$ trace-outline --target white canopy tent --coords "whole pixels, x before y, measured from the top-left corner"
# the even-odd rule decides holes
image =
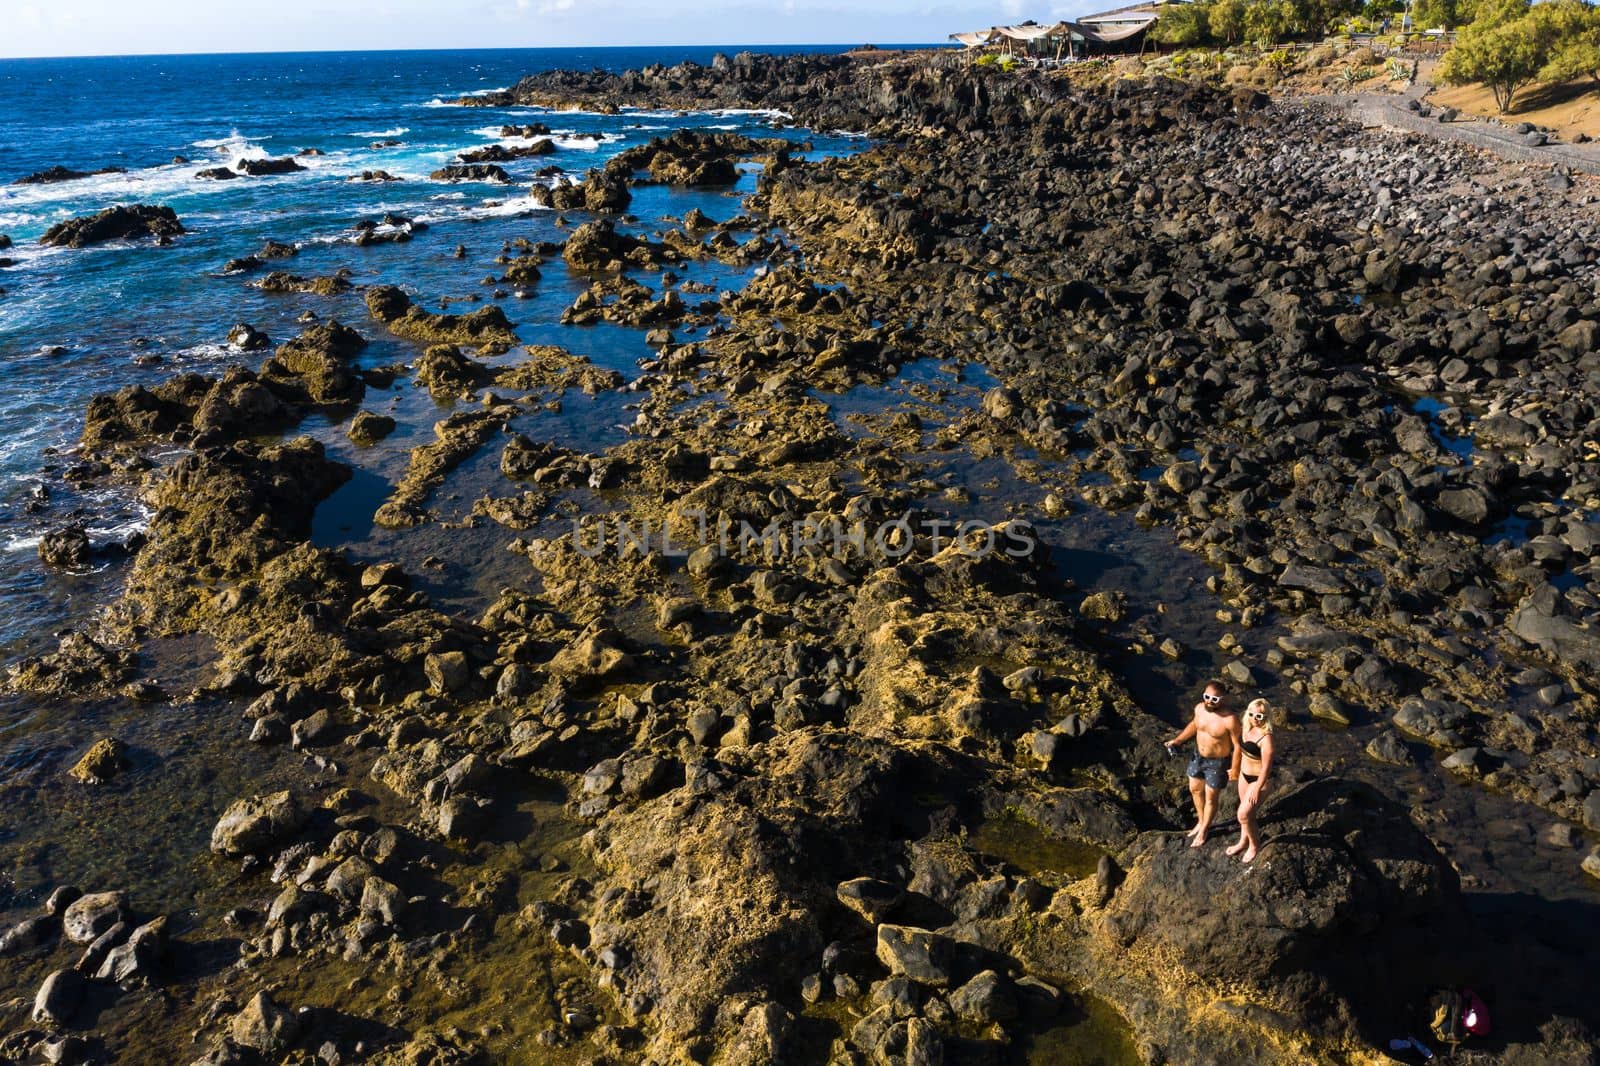
[[[985,30],[949,34],[949,39],[958,42],[966,48],[980,47],[993,42],[995,38],[995,30],[993,28]]]
[[[1145,31],[1158,20],[1158,14],[1149,8],[1139,9],[1123,9],[1104,21],[1061,21],[1046,25],[1030,22],[950,35],[950,39],[969,49],[999,44],[1009,53],[1016,51],[1036,53],[1053,45],[1056,59],[1060,59],[1064,51],[1070,55],[1075,44],[1111,44],[1132,38]]]

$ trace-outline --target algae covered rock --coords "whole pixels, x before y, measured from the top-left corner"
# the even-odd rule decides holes
[[[395,334],[408,339],[435,344],[463,344],[485,349],[503,351],[517,343],[517,338],[503,311],[499,307],[487,306],[461,316],[427,312],[414,304],[403,290],[394,286],[375,286],[367,291],[365,299],[369,312]]]
[[[355,330],[332,319],[328,322],[314,324],[281,346],[263,366],[262,377],[280,391],[292,398],[315,404],[339,405],[358,402],[365,386],[350,364],[368,342]]]
[[[367,411],[359,411],[352,419],[347,431],[347,436],[358,445],[369,446],[377,443],[385,438],[397,428],[396,420],[391,417]]]
[[[129,766],[126,744],[115,738],[102,738],[96,742],[70,770],[70,776],[83,783],[93,785],[103,784]]]
[[[303,826],[308,816],[304,807],[289,790],[240,799],[229,806],[215,826],[211,836],[211,850],[226,855],[247,855],[270,850],[287,840]]]

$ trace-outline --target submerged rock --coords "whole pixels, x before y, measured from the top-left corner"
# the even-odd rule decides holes
[[[96,742],[70,770],[70,776],[83,783],[93,785],[104,784],[129,766],[126,744],[115,738],[102,738]]]
[[[348,438],[359,445],[368,446],[378,443],[394,431],[397,425],[396,420],[389,416],[379,415],[369,411],[359,411],[352,419],[347,431]]]

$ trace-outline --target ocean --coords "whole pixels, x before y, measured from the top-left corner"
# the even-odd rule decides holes
[[[506,240],[561,240],[561,220],[527,199],[537,170],[552,163],[577,176],[623,149],[685,126],[810,140],[815,153],[849,151],[859,140],[781,128],[781,116],[743,113],[670,114],[643,110],[619,115],[453,106],[456,97],[512,86],[523,74],[554,68],[628,69],[650,63],[709,62],[720,49],[708,47],[209,55],[0,61],[0,231],[14,243],[0,258],[0,419],[0,650],[6,659],[51,643],[50,633],[106,599],[118,580],[114,562],[77,576],[47,573],[36,558],[40,534],[79,521],[100,546],[136,535],[144,516],[133,493],[121,489],[80,496],[63,477],[91,395],[135,383],[154,384],[181,368],[216,374],[232,362],[257,366],[266,353],[229,350],[229,328],[247,322],[280,343],[299,331],[304,312],[341,317],[375,341],[362,360],[371,366],[408,360],[416,350],[381,334],[354,293],[344,298],[267,295],[248,284],[261,274],[226,274],[223,265],[273,240],[298,246],[299,255],[265,267],[316,276],[347,267],[355,284],[397,283],[434,311],[444,298],[490,297],[484,282]],[[561,344],[632,376],[648,351],[640,329],[561,327],[558,316],[585,283],[553,268],[530,298],[506,302],[524,341]],[[43,247],[37,239],[54,223],[126,202],[174,208],[188,232],[168,247],[117,242],[79,250]],[[500,126],[538,122],[551,126],[559,150],[553,155],[504,164],[514,183],[441,182],[428,177],[462,151],[502,141]],[[738,213],[738,197],[754,188],[753,172],[731,192],[638,189],[632,208],[644,230],[695,205],[718,221]],[[430,228],[410,243],[358,248],[349,241],[354,224],[390,213],[426,222]],[[197,179],[196,172],[244,159],[289,156],[310,147],[323,154],[298,158],[306,169],[289,174],[222,181]],[[56,166],[82,171],[119,166],[124,172],[53,184],[16,185],[16,179]],[[384,460],[353,455],[359,483],[375,491],[387,475]],[[738,287],[735,267],[695,265],[708,283]],[[403,180],[378,183],[348,180],[365,170],[383,170]],[[383,455],[403,458],[404,432]]]

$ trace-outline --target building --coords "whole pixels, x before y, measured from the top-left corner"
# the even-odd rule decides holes
[[[1186,3],[1190,0],[1150,0],[1150,2],[1123,7],[1045,25],[1033,21],[981,30],[950,34],[950,39],[969,49],[994,48],[1005,54],[1047,59],[1079,58],[1099,54],[1125,54],[1142,50],[1148,31],[1160,17],[1160,9],[1170,3]]]

